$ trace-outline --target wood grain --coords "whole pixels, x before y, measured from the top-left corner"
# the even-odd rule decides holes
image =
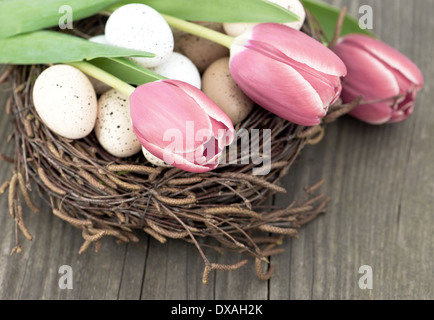
[[[7,212],[7,196],[0,196],[0,299],[266,299],[433,299],[434,203],[434,111],[432,107],[434,75],[434,39],[432,35],[434,28],[434,1],[380,0],[330,0],[326,2],[341,6],[346,5],[350,13],[357,16],[360,5],[367,4],[372,6],[374,14],[374,31],[382,40],[401,51],[417,63],[424,72],[426,84],[418,99],[416,110],[412,117],[402,124],[375,127],[367,125],[349,117],[345,117],[328,126],[324,140],[318,145],[306,148],[282,183],[290,195],[295,196],[303,187],[324,178],[326,182],[321,190],[332,198],[327,213],[303,228],[298,239],[285,239],[282,246],[287,252],[271,259],[276,274],[268,281],[261,281],[256,276],[252,262],[237,271],[229,272],[212,272],[209,286],[202,285],[201,278],[204,265],[194,246],[182,241],[170,240],[164,245],[144,234],[138,234],[139,243],[118,244],[112,238],[104,239],[101,251],[94,254],[93,247],[82,255],[77,254],[82,243],[81,232],[54,216],[36,192],[32,193],[33,200],[41,209],[39,215],[25,209],[25,221],[35,240],[29,241],[19,237],[24,250],[21,254],[8,255],[15,244],[14,223]],[[363,265],[371,265],[373,272],[373,290],[360,290],[358,268]],[[73,290],[59,289],[58,282],[61,275],[58,271],[61,265],[71,265],[73,272]],[[211,249],[205,249],[210,260],[220,263],[236,263],[242,257],[228,253],[221,255]],[[0,136],[4,142],[12,129],[7,116],[0,116]],[[11,178],[11,165],[0,161],[0,183]],[[0,152],[13,156],[13,143],[0,145]],[[289,205],[292,196],[276,196],[276,204]],[[0,106],[4,106],[7,94],[4,88],[0,92]]]

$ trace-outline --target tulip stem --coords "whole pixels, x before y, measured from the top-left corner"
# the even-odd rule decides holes
[[[128,96],[132,94],[135,89],[134,87],[105,71],[87,62],[73,62],[67,63],[70,65],[78,69],[88,75],[98,80],[103,82],[111,87],[124,94]]]
[[[202,26],[197,24],[193,23],[168,15],[162,14],[162,15],[170,26],[179,30],[184,31],[189,33],[212,41],[217,43],[230,49],[231,46],[235,38],[222,33]]]

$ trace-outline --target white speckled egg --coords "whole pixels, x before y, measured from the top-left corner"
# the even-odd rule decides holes
[[[36,80],[33,89],[33,101],[37,112],[43,122],[50,130],[59,135],[69,139],[79,139],[85,137],[93,130],[96,119],[97,111],[97,100],[95,91],[86,75],[74,67],[67,65],[55,65],[48,68],[41,73]]]
[[[95,134],[102,147],[108,152],[114,156],[119,157],[129,157],[139,152],[141,147],[140,143],[134,133],[131,122],[129,102],[129,98],[114,89],[111,89],[102,95],[98,101],[98,113],[95,128]]]
[[[105,35],[109,44],[126,48],[150,52],[155,54],[156,56],[152,58],[130,58],[134,61],[146,67],[154,67],[166,61],[173,52],[174,42],[172,31],[165,19],[154,9],[146,5],[133,3],[122,6],[113,12],[107,22],[105,28]]]
[[[173,52],[169,59],[164,63],[151,69],[156,73],[161,75],[169,79],[180,80],[188,83],[200,89],[201,89],[201,77],[199,72],[197,68],[190,59],[183,55],[177,52]]]
[[[298,16],[300,19],[299,21],[289,22],[283,24],[295,29],[300,30],[303,25],[306,15],[305,11],[303,6],[299,0],[266,0],[289,10]],[[223,23],[223,27],[226,34],[235,37],[240,35],[255,25],[255,23]]]
[[[152,154],[146,149],[142,146],[142,151],[147,161],[156,166],[169,168],[173,167],[162,160],[158,158]]]
[[[104,83],[90,76],[88,76],[98,96],[105,92],[111,89],[111,87]],[[104,44],[108,44],[105,35],[98,35],[87,39],[90,41],[95,43]]]

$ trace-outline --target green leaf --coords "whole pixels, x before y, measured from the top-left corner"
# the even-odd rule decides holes
[[[338,18],[340,13],[340,9],[320,1],[312,0],[301,0],[306,10],[308,10],[318,21],[329,39],[333,38],[333,36]],[[359,33],[368,35],[375,36],[373,33],[368,30],[364,30],[360,28],[357,20],[353,17],[349,15],[346,15],[342,29],[341,36],[352,33]]]
[[[2,0],[0,3],[0,39],[18,34],[42,29],[59,25],[59,19],[62,23],[64,21],[63,17],[67,11],[59,10],[63,5],[71,6],[73,19],[75,21],[91,16],[99,12],[108,6],[118,1],[118,0],[53,0]]]
[[[116,4],[116,7],[130,3],[143,3],[152,7],[156,10],[162,13],[186,20],[194,20],[223,22],[274,22],[278,23],[287,22],[298,21],[299,17],[285,8],[265,0],[131,0],[123,0]]]
[[[89,62],[99,68],[128,83],[135,85],[141,85],[149,82],[158,80],[165,79],[164,77],[153,72],[147,69],[140,66],[129,60],[124,58],[98,58],[90,61]]]
[[[155,55],[151,53],[95,43],[81,38],[59,32],[43,30],[19,35],[7,38],[0,39],[0,63],[9,64],[33,64],[62,63],[94,59],[100,57],[125,57],[129,56],[146,57],[152,57]]]

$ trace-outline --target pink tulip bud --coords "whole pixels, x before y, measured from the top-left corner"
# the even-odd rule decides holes
[[[378,124],[402,122],[412,114],[417,92],[422,88],[424,82],[422,73],[414,63],[398,51],[378,40],[368,36],[356,34],[352,34],[342,38],[334,48],[335,53],[343,60],[349,72],[343,82],[342,100],[346,103],[354,101],[357,97],[362,96],[365,102],[355,108],[350,114],[355,117],[370,124]]]
[[[138,86],[130,97],[130,112],[134,131],[141,144],[153,155],[167,163],[183,170],[197,173],[211,171],[219,165],[219,157],[226,146],[233,142],[234,136],[234,129],[230,118],[209,98],[201,91],[192,85],[176,80],[162,80]]]
[[[296,124],[309,126],[318,124],[326,114],[329,106],[339,98],[341,91],[341,77],[346,75],[346,68],[343,62],[330,50],[322,44],[302,32],[280,24],[267,23],[257,25],[235,39],[231,47],[230,68],[232,76],[241,89],[254,101],[260,106],[277,115]]]

